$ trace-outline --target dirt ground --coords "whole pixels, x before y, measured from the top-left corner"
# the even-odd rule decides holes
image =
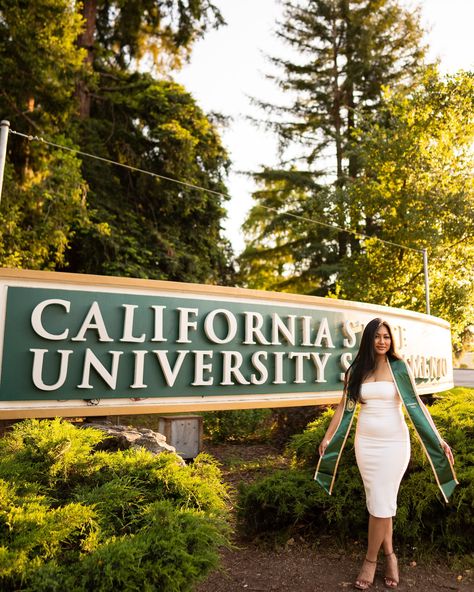
[[[237,538],[233,541],[235,548],[231,550],[223,550],[221,556],[221,567],[196,588],[196,592],[334,592],[353,589],[353,584],[364,556],[364,549],[355,544],[352,550],[338,549],[332,540],[328,539],[310,543],[301,538],[291,538],[278,548],[270,548],[254,541],[245,541]],[[288,461],[275,449],[266,445],[226,445],[214,446],[206,444],[204,450],[221,462],[221,470],[234,496],[237,483],[242,480],[251,481],[278,467],[284,467]],[[400,583],[397,589],[401,591],[412,590],[419,592],[447,591],[474,592],[474,569],[452,568],[441,561],[421,562],[406,558],[400,560]],[[377,570],[374,585],[371,590],[386,590],[383,581],[383,564],[381,556]]]

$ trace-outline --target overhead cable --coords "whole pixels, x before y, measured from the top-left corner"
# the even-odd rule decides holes
[[[228,199],[232,199],[230,195],[222,192],[217,191],[156,173],[127,164],[122,163],[73,148],[58,144],[36,135],[30,135],[10,129],[9,133],[23,137],[30,141],[37,141],[47,145],[79,155],[94,159],[154,177],[172,182],[183,186],[202,191]],[[275,208],[259,204],[257,206],[273,212],[282,215],[297,219],[313,224],[352,234],[358,238],[365,239],[376,240],[389,245],[398,247],[419,253],[423,253],[424,249],[418,249],[403,245],[374,236],[366,235],[358,231],[327,223],[289,212],[283,212]]]

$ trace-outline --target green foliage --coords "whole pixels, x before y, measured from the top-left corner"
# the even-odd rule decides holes
[[[34,269],[54,269],[66,266],[72,240],[76,229],[81,226],[85,228],[91,226],[84,197],[86,186],[80,171],[81,165],[80,161],[72,153],[56,150],[38,161],[36,171],[28,175],[28,180],[22,183],[17,183],[11,167],[7,168],[0,218],[0,265],[7,267]],[[56,140],[66,143],[63,137]]]
[[[170,80],[169,69],[188,57],[193,44],[207,29],[224,23],[219,11],[211,2],[196,0],[157,2],[149,0],[111,2],[97,1],[40,0],[34,4],[8,0],[0,7],[0,79],[4,88],[0,96],[0,111],[13,130],[34,138],[9,134],[8,162],[0,220],[0,265],[8,266],[207,283],[233,283],[231,244],[222,237],[221,223],[225,213],[221,194],[227,194],[223,179],[229,162],[215,126],[182,87]],[[37,142],[36,135],[65,146],[185,182],[181,184],[121,168]],[[143,74],[140,65],[142,58],[156,75]],[[194,189],[193,185],[203,186],[211,192]]]
[[[0,588],[40,592],[69,590],[73,591],[154,590],[177,592],[189,590],[218,562],[218,546],[226,544],[228,529],[225,519],[226,491],[220,480],[219,470],[207,455],[198,456],[193,465],[185,466],[172,454],[153,455],[143,449],[114,452],[95,451],[95,447],[105,436],[93,428],[80,429],[57,419],[52,421],[27,420],[18,424],[0,443]]]
[[[287,451],[292,455],[292,468],[275,474],[251,485],[240,488],[239,515],[243,530],[249,534],[271,534],[303,527],[308,531],[318,535],[328,533],[345,541],[366,538],[367,516],[363,486],[356,464],[353,448],[354,429],[348,440],[340,462],[333,494],[330,496],[312,480],[318,457],[317,449],[333,414],[333,410],[327,410],[301,434],[293,437]],[[412,445],[412,457],[399,492],[397,516],[394,522],[394,534],[398,546],[406,548],[416,547],[419,552],[429,552],[465,554],[470,552],[474,535],[473,503],[474,497],[473,443],[474,439],[474,389],[457,388],[444,394],[429,410],[441,434],[451,445],[455,454],[456,470],[459,483],[448,506],[443,502],[431,470],[415,434],[411,431]]]
[[[0,110],[3,119],[9,120],[13,130],[29,135],[47,135],[52,141],[74,147],[64,127],[75,111],[75,84],[83,69],[84,51],[77,47],[76,40],[83,24],[81,16],[73,9],[69,0],[41,0],[27,4],[12,0],[5,0],[0,8],[0,79],[2,86],[0,97]],[[60,151],[15,135],[10,135],[8,141],[8,156],[0,214],[0,266],[36,269],[54,269],[66,264],[68,252],[75,227],[89,225],[85,201],[86,185],[81,174],[81,162],[69,152]]]
[[[455,347],[460,348],[463,334],[474,316],[474,272],[468,262],[474,258],[474,184],[472,173],[474,162],[474,122],[472,115],[474,100],[474,75],[466,73],[440,78],[435,71],[428,71],[422,82],[409,94],[388,92],[376,116],[365,119],[357,133],[355,149],[364,172],[348,189],[355,208],[366,215],[367,225],[362,231],[408,247],[428,250],[430,280],[431,312],[450,321]],[[424,291],[421,254],[385,245],[369,238],[341,269],[338,281],[340,297],[424,311]]]
[[[245,225],[250,241],[239,261],[245,279],[250,287],[327,295],[341,264],[358,246],[358,241],[343,231],[332,230],[327,226],[356,227],[362,214],[354,207],[345,189],[349,181],[360,173],[360,163],[352,148],[352,135],[359,118],[377,110],[385,87],[409,86],[417,77],[425,52],[421,42],[423,34],[417,12],[406,8],[398,0],[382,0],[375,2],[360,0],[303,2],[284,1],[285,15],[276,32],[280,39],[291,47],[290,59],[272,59],[278,71],[271,76],[289,99],[263,105],[274,119],[269,125],[278,132],[282,153],[281,166],[264,169],[255,176],[262,186],[254,195],[257,204],[251,211]]]
[[[92,17],[89,10],[89,19],[95,18],[96,59],[113,61],[122,67],[131,65],[145,56],[162,72],[171,67],[177,68],[189,56],[193,43],[204,35],[209,27],[217,28],[224,22],[220,12],[214,4],[206,0],[167,0],[166,2],[153,0],[116,0],[108,1],[100,0],[96,4],[96,11]]]
[[[225,283],[227,247],[221,236],[220,221],[224,215],[223,198],[214,192],[227,193],[222,180],[228,161],[215,127],[196,104],[192,97],[180,85],[167,81],[157,81],[148,75],[135,73],[104,72],[100,80],[108,88],[101,101],[93,105],[91,116],[78,126],[79,143],[86,151],[170,178],[207,188],[211,193],[116,167],[86,158],[83,163],[83,173],[89,187],[88,199],[96,226],[84,228],[77,234],[68,267],[75,272],[175,280],[202,283],[211,282]],[[99,224],[106,227],[106,232],[97,231]]]
[[[70,0],[37,0],[33,3],[23,3],[16,0],[2,0],[0,11],[0,79],[2,83],[2,92],[0,96],[0,108],[3,118],[8,119],[16,131],[29,132],[44,131],[65,122],[74,106],[75,79],[82,71],[85,52],[77,46],[76,41],[83,25],[81,15],[72,8]]]
[[[243,410],[215,411],[203,413],[203,425],[206,436],[214,443],[228,441],[236,442],[254,440],[264,440],[269,437],[271,429],[271,419],[272,411],[269,409],[245,409]]]
[[[34,483],[46,487],[53,487],[59,482],[69,483],[73,479],[86,477],[90,469],[93,447],[104,439],[104,433],[90,428],[79,432],[72,424],[56,419],[48,422],[37,420],[28,420],[15,425],[13,430],[7,437],[0,439],[0,478],[8,479],[21,484]]]
[[[216,531],[215,524],[190,508],[177,511],[174,505],[167,501],[160,501],[149,505],[141,515],[140,529],[135,536],[114,538],[86,557],[79,565],[79,571],[75,575],[75,582],[81,590],[94,590],[105,592],[112,590],[159,590],[177,592],[192,590],[197,581],[216,564],[216,546],[225,541]]]

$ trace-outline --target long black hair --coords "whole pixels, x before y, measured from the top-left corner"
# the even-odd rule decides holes
[[[381,318],[375,318],[368,323],[364,330],[361,340],[359,350],[353,362],[346,372],[345,382],[348,396],[356,402],[360,401],[360,389],[362,383],[369,373],[375,369],[376,363],[376,357],[374,344],[376,331],[382,325],[386,327],[391,339],[390,347],[386,355],[390,360],[400,359],[400,356],[396,353],[394,344],[393,333],[389,324]]]

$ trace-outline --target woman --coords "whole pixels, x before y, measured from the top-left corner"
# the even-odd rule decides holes
[[[315,477],[331,494],[339,457],[351,426],[356,402],[360,402],[361,406],[356,430],[355,449],[357,464],[363,480],[369,517],[367,554],[355,583],[356,589],[365,590],[372,586],[375,574],[378,554],[381,546],[385,556],[384,582],[388,588],[397,588],[399,580],[397,560],[393,550],[392,535],[392,520],[396,512],[396,501],[400,483],[410,458],[410,439],[402,408],[403,402],[421,439],[446,500],[457,483],[452,466],[454,459],[448,444],[441,439],[427,410],[416,393],[414,382],[405,363],[395,351],[392,332],[387,322],[377,318],[369,322],[363,333],[359,350],[345,377],[344,395],[340,402],[319,448],[320,459]]]

